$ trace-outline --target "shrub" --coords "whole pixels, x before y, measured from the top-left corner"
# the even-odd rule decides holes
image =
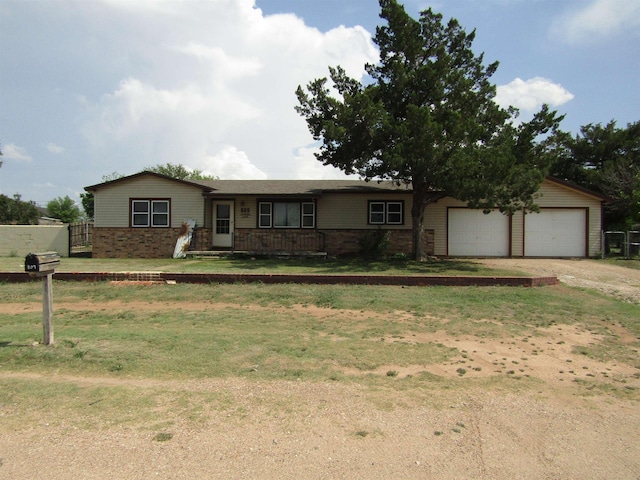
[[[378,230],[368,231],[365,232],[360,236],[358,241],[360,249],[360,254],[366,258],[378,258],[383,257],[388,249],[390,242],[390,232],[379,229]]]

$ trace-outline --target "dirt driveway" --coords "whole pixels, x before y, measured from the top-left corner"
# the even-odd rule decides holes
[[[478,262],[491,267],[518,270],[537,275],[545,276],[552,275],[557,277],[562,283],[572,287],[587,288],[597,290],[604,294],[612,296],[636,304],[640,303],[640,270],[633,269],[593,260],[585,259],[572,260],[568,259],[483,259]]]

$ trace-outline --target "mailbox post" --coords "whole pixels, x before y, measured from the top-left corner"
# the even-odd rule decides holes
[[[52,344],[54,340],[52,320],[53,314],[52,276],[55,272],[56,267],[60,266],[60,256],[55,252],[44,252],[42,253],[29,253],[25,259],[25,271],[35,277],[42,277],[43,281],[43,322],[44,338],[43,342],[46,346]]]

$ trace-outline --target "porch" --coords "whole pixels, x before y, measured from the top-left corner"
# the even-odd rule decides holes
[[[361,253],[363,236],[375,230],[349,229],[302,230],[298,229],[285,230],[281,229],[236,229],[233,234],[232,247],[224,249],[212,247],[212,228],[201,227],[194,230],[188,256],[199,256],[216,257],[234,254],[264,255],[285,257],[296,256],[308,256],[306,257],[352,255]],[[402,230],[388,230],[389,242],[386,254],[409,254],[412,249],[412,230],[404,229]],[[434,230],[425,230],[425,248],[428,255],[433,255],[434,247]]]
[[[279,256],[301,256],[326,257],[327,253],[325,249],[325,233],[314,230],[280,230],[236,229],[233,234],[232,247],[227,249],[211,248],[211,230],[206,228],[199,228],[194,231],[190,249],[186,255],[193,257],[218,257],[239,254]]]
[[[273,230],[265,231],[257,229],[236,229],[234,236],[234,244],[233,249],[258,254],[295,254],[317,252],[325,252],[325,233],[315,230]]]

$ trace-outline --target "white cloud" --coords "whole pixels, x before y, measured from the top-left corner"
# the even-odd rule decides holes
[[[201,170],[208,175],[212,175],[224,180],[259,179],[267,179],[267,174],[258,168],[250,162],[245,152],[239,151],[236,147],[227,145],[223,147],[217,154],[201,157],[195,164],[197,169]]]
[[[26,149],[25,149],[14,144],[6,144],[2,149],[3,154],[2,158],[24,162],[30,162],[34,159],[27,153]]]
[[[38,189],[49,189],[54,188],[57,186],[56,185],[50,182],[45,182],[43,183],[34,183],[33,186]]]
[[[198,85],[191,83],[172,89],[160,89],[134,78],[129,78],[121,82],[119,89],[113,93],[104,95],[94,112],[96,116],[89,126],[93,134],[102,137],[107,134],[111,139],[122,140],[129,138],[139,138],[139,134],[160,135],[163,125],[171,126],[178,132],[183,129],[196,130],[217,128],[218,132],[239,121],[250,119],[259,115],[259,111],[253,106],[234,93],[221,88],[215,94],[208,94]],[[198,123],[202,120],[209,120],[211,123]]]
[[[361,78],[365,63],[377,61],[378,54],[367,31],[360,27],[348,28],[340,27],[324,33],[305,25],[301,19],[293,15],[264,16],[251,0],[220,0],[213,2],[188,2],[160,1],[148,6],[115,0],[106,3],[110,8],[127,12],[127,30],[119,29],[114,41],[122,43],[127,55],[138,60],[112,91],[104,94],[97,101],[85,97],[81,103],[87,112],[82,129],[91,146],[97,162],[108,157],[113,162],[108,169],[132,174],[146,166],[171,162],[197,168],[222,178],[297,178],[300,167],[295,152],[313,142],[303,119],[294,111],[296,87],[328,74],[327,66],[342,65],[352,77]],[[315,160],[316,168],[304,171],[318,179],[326,174],[319,161]]]
[[[587,43],[628,30],[637,30],[640,25],[640,0],[593,0],[588,3],[580,3],[580,5],[587,5],[580,10],[569,13],[558,19],[551,27],[551,34],[568,43]]]
[[[210,62],[217,76],[225,79],[256,75],[260,70],[262,66],[260,61],[256,58],[237,58],[230,55],[219,47],[208,47],[191,41],[188,45],[171,47],[171,49],[177,52],[192,56],[202,61],[206,61]]]
[[[64,148],[54,143],[48,143],[46,146],[47,150],[51,153],[56,154],[61,154],[65,152]]]
[[[329,180],[351,178],[360,178],[356,175],[347,176],[342,170],[329,165],[324,165],[313,155],[320,150],[314,147],[300,147],[295,154],[295,167],[293,173],[293,178],[298,179],[318,179]]]
[[[542,77],[535,77],[525,81],[519,78],[514,79],[513,81],[505,85],[497,86],[497,93],[495,99],[496,103],[504,108],[509,106],[513,106],[528,112],[535,112],[544,104],[556,107],[568,102],[574,98],[574,95],[560,85]]]

